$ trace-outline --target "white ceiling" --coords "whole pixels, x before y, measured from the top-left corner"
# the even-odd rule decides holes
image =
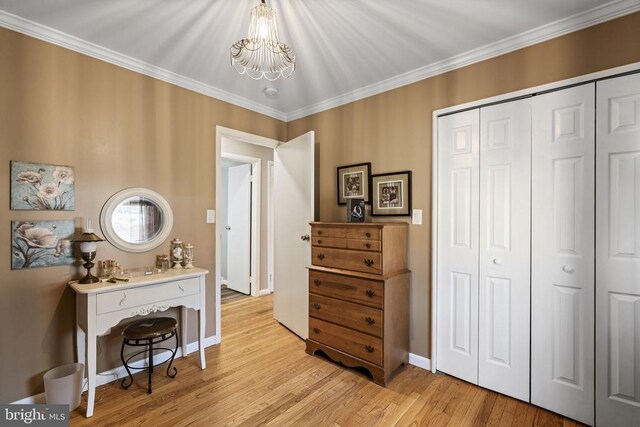
[[[640,0],[445,0],[267,0],[278,15],[281,40],[293,47],[297,60],[297,69],[291,78],[274,82],[256,81],[235,72],[229,61],[229,46],[247,33],[251,8],[260,0],[0,0],[0,25],[30,34],[115,63],[281,119],[288,120],[421,79],[432,75],[640,9]],[[261,92],[269,84],[280,90],[277,99],[267,99]]]

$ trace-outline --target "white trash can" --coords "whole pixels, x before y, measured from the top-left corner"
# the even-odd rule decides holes
[[[52,369],[46,372],[43,376],[44,380],[46,404],[69,404],[69,411],[72,411],[79,406],[81,399],[82,385],[84,370],[84,365],[81,363],[70,363]]]

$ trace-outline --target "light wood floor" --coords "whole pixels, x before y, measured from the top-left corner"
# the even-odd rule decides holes
[[[154,390],[152,395],[146,395],[146,374],[135,375],[135,381],[129,390],[122,390],[117,382],[97,389],[95,413],[91,419],[84,418],[85,400],[71,416],[71,426],[188,426],[262,425],[277,426],[408,426],[415,425],[454,426],[479,425],[502,426],[572,426],[576,423],[528,404],[477,387],[443,374],[434,374],[413,366],[407,366],[384,388],[375,384],[359,371],[342,367],[318,356],[309,356],[304,351],[304,342],[272,319],[272,297],[246,299],[223,306],[222,344],[206,349],[207,370],[199,370],[196,353],[177,361],[178,375],[171,381],[160,368],[154,375]]]
[[[247,298],[252,298],[248,295],[246,295],[228,288],[227,285],[221,285],[221,304],[224,305],[229,303],[236,302],[239,300]]]

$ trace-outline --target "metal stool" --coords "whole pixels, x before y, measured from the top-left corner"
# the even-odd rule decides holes
[[[174,379],[178,371],[172,364],[178,348],[178,344],[177,323],[176,319],[165,317],[160,318],[150,318],[137,321],[130,324],[122,332],[123,341],[121,349],[121,359],[125,368],[128,372],[129,378],[124,378],[121,383],[121,387],[125,389],[129,388],[133,382],[133,378],[130,369],[148,369],[148,393],[152,394],[152,378],[153,368],[169,361],[167,369],[167,376]],[[134,368],[129,365],[129,361],[136,356],[148,351],[148,367]],[[153,356],[154,350],[167,350],[172,353],[170,358],[154,365],[153,362]],[[124,356],[124,351],[125,345],[141,347],[149,347],[130,355],[125,361]],[[176,342],[174,349],[163,347],[154,347],[155,345],[168,340],[175,336]],[[129,383],[125,385],[128,379]]]

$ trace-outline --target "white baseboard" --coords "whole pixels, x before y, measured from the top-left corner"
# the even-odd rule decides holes
[[[267,289],[263,289],[259,291],[259,296],[263,296],[271,294],[271,290]]]
[[[228,281],[224,279],[221,279],[221,285],[228,285]]]
[[[128,375],[123,365],[118,367],[101,373],[96,374],[96,386],[104,385],[122,378]],[[45,393],[40,393],[40,394],[28,397],[11,403],[12,404],[46,404]],[[205,348],[221,343],[219,336],[212,336],[205,338],[204,343]],[[167,359],[169,352],[165,351],[154,355],[154,363],[162,361]],[[187,344],[187,354],[193,353],[198,351],[198,341]],[[131,364],[134,368],[136,367],[140,368],[146,365],[146,360],[140,360]],[[175,357],[177,358],[182,356],[182,349],[179,347]],[[83,392],[87,390],[86,378],[85,377],[83,389]]]
[[[419,367],[426,370],[431,370],[431,363],[430,359],[411,353],[409,353],[409,364]]]

